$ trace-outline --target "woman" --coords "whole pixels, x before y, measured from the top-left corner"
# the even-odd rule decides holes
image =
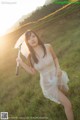
[[[53,50],[52,46],[49,44],[43,44],[43,43],[39,38],[37,34],[33,31],[32,30],[28,30],[25,34],[25,41],[27,46],[28,46],[30,53],[28,57],[29,61],[29,65],[25,64],[22,60],[21,58],[17,58],[16,61],[20,63],[20,64],[26,71],[27,72],[33,75],[38,71],[40,74],[40,83],[42,90],[43,93],[45,97],[59,104],[62,104],[64,106],[65,112],[66,115],[68,120],[74,120],[73,114],[72,107],[71,103],[64,93],[63,90],[65,91],[69,91],[67,90],[69,89],[67,84],[69,80],[67,75],[66,72],[61,70],[59,64],[58,59],[54,51]]]

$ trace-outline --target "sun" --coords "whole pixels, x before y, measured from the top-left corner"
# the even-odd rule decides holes
[[[2,26],[0,30],[0,36],[2,36],[6,34],[8,29],[8,27],[6,26]],[[0,24],[0,26],[1,26],[1,25]]]

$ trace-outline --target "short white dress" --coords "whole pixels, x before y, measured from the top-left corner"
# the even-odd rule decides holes
[[[62,70],[62,77],[60,78],[62,78],[60,83],[57,81],[59,81],[57,76],[55,74],[56,70],[53,58],[50,52],[47,48],[46,46],[47,54],[46,53],[45,57],[39,59],[39,60],[38,64],[34,63],[34,67],[40,74],[40,85],[42,89],[42,92],[44,96],[45,97],[51,100],[52,101],[56,102],[56,103],[60,104],[59,97],[58,98],[58,93],[59,89],[58,88],[58,84],[60,84],[64,85],[65,89],[69,90],[67,89],[69,89],[68,84],[67,84],[69,80],[68,76],[66,72]]]

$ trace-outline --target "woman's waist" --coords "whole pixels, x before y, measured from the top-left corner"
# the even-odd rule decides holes
[[[56,68],[53,66],[49,66],[51,67],[48,67],[44,69],[39,70],[41,76],[42,75],[46,75],[50,73],[51,72],[55,73]]]

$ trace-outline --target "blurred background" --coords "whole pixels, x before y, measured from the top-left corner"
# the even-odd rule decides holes
[[[15,44],[19,38],[27,29],[31,29],[35,31],[43,42],[45,43],[49,43],[52,45],[55,52],[59,60],[59,61],[61,68],[67,72],[69,76],[70,81],[69,84],[69,88],[70,88],[68,96],[71,101],[73,108],[74,115],[76,120],[79,120],[80,116],[80,108],[79,110],[80,102],[80,49],[80,5],[79,1],[74,1],[74,4],[67,5],[72,1],[64,0],[67,2],[63,3],[63,0],[34,0],[34,2],[30,0],[17,0],[9,1],[11,0],[5,1],[1,0],[0,3],[0,16],[1,14],[0,21],[0,112],[4,112],[4,111],[8,112],[9,116],[9,117],[13,117],[14,120],[16,116],[19,117],[30,117],[28,116],[48,117],[49,120],[62,120],[66,119],[66,118],[63,107],[47,99],[43,96],[39,81],[40,78],[38,72],[37,74],[33,76],[25,72],[25,70],[20,67],[19,75],[17,77],[16,74],[16,60],[18,52],[18,49],[14,49]],[[21,57],[27,65],[27,60],[21,53]]]

